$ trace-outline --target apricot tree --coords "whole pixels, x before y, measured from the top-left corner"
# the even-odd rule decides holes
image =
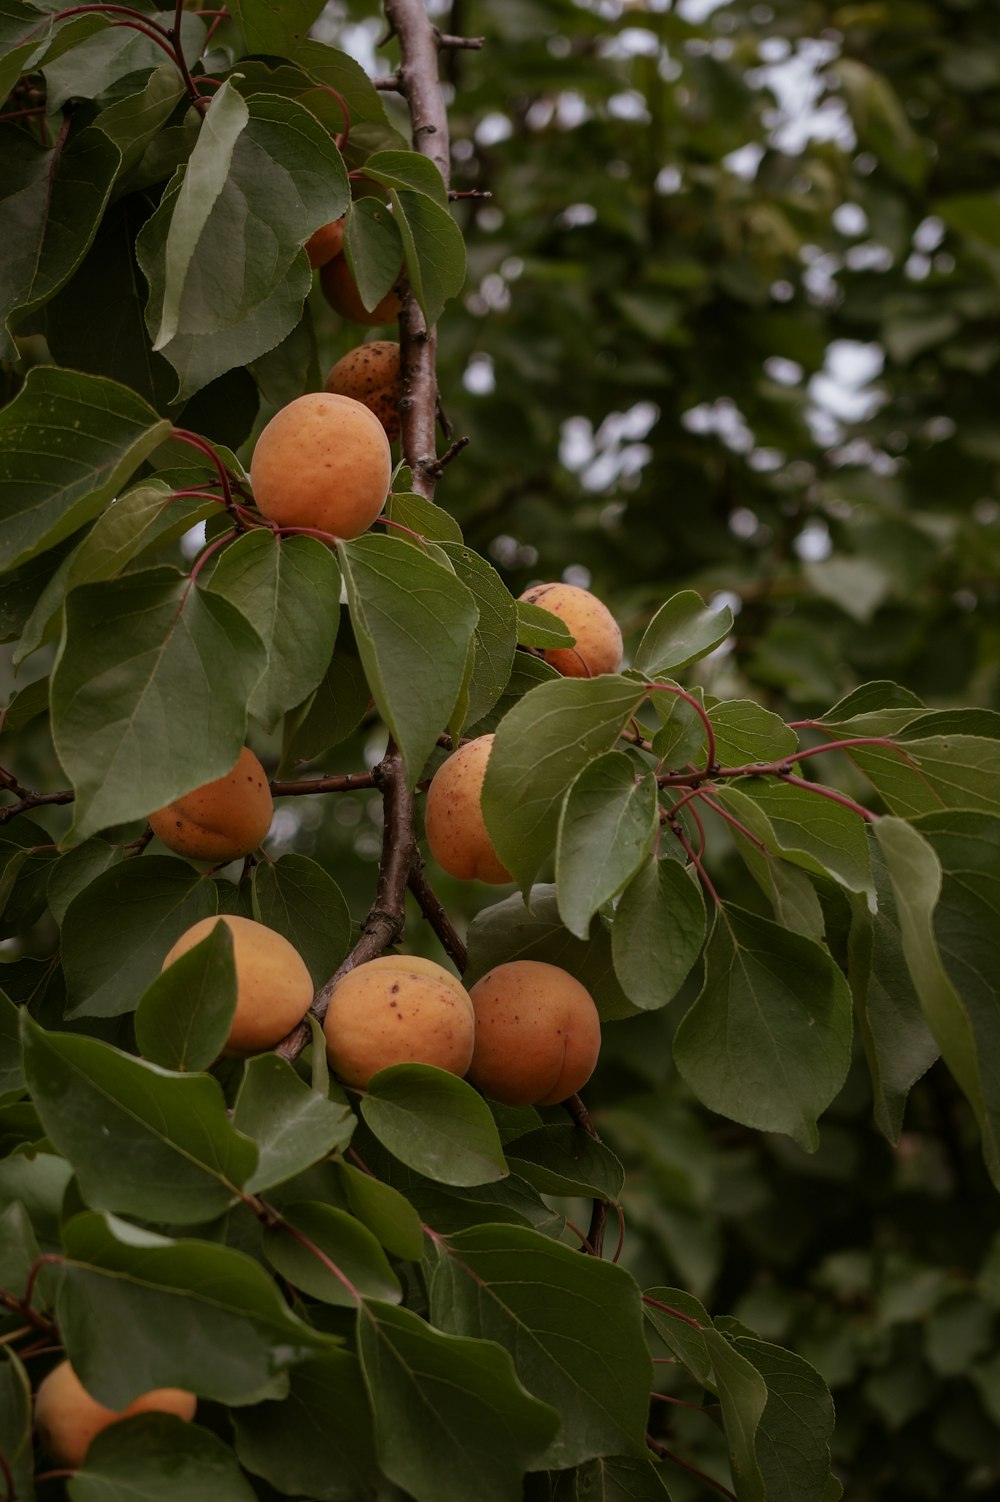
[[[744,1502],[836,1502],[828,1386],[803,1356],[668,1282],[630,1242],[626,1175],[587,1100],[614,1076],[597,1048],[671,1006],[679,1087],[740,1130],[785,1136],[809,1152],[849,1072],[855,1015],[881,1133],[897,1143],[909,1090],[940,1054],[975,1115],[990,1176],[1000,1183],[995,976],[1000,720],[989,710],[931,707],[885,680],[854,687],[824,712],[793,720],[754,700],[707,694],[696,670],[732,633],[731,610],[682,588],[625,632],[593,594],[563,580],[514,595],[491,561],[467,544],[448,500],[464,451],[437,383],[436,337],[466,279],[465,240],[454,217],[442,62],[480,43],[436,29],[419,0],[385,0],[396,70],[374,80],[341,50],[309,36],[319,3],[176,9],[8,2],[0,19],[3,76],[5,405],[0,412],[0,540],[4,628],[18,676],[2,720],[3,994],[0,998],[0,1498],[116,1502],[130,1496],[448,1502],[723,1495]],[[334,316],[312,289],[319,234],[342,219],[343,245],[316,273],[337,313],[365,325],[398,315],[400,450],[394,457],[379,414],[323,387],[315,331]],[[195,1420],[138,1411],[102,1429],[83,1454],[46,1446],[34,1399],[65,1358],[92,1401],[117,1412],[164,1388],[198,1396]],[[306,816],[362,791],[379,813],[377,869],[358,856],[342,883],[312,854]],[[211,830],[247,755],[262,758],[282,823],[266,838],[253,766],[239,855],[168,838],[169,817]],[[436,864],[463,872],[492,887],[464,934]],[[721,1442],[702,1465],[664,1415],[691,1409]],[[748,874],[734,898],[721,852],[740,857]]]

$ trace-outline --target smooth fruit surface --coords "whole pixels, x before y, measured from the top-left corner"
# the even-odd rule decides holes
[[[344,976],[333,991],[324,1024],[328,1058],[337,1075],[348,1085],[364,1089],[373,1074],[391,1065],[412,1062],[432,1065],[463,1076],[472,1057],[474,1036],[473,1006],[468,994],[454,975],[432,961],[412,956],[383,956],[357,967]]]
[[[341,316],[355,323],[372,326],[393,322],[397,317],[402,306],[401,300],[394,287],[389,290],[372,311],[367,309],[362,300],[345,254],[335,256],[320,268],[321,289],[328,304]]]
[[[396,341],[376,340],[356,347],[343,356],[331,369],[325,383],[326,391],[351,397],[365,405],[379,419],[390,441],[398,439],[400,431],[398,404],[401,392],[400,377],[400,347]]]
[[[481,792],[494,737],[491,733],[471,741],[448,757],[435,774],[428,791],[425,809],[425,831],[432,854],[446,872],[463,879],[477,879],[494,885],[509,882],[512,878],[497,856],[485,824],[481,808]]]
[[[623,647],[621,632],[612,614],[600,600],[588,590],[564,583],[535,585],[520,596],[522,600],[536,605],[555,615],[564,622],[576,639],[573,648],[551,648],[543,650],[542,657],[564,676],[588,677],[617,672],[621,666]]]
[[[231,929],[237,982],[237,1003],[231,1030],[223,1055],[231,1057],[244,1057],[268,1050],[280,1041],[304,1016],[312,1001],[313,987],[309,971],[297,950],[280,934],[260,923],[236,915],[225,914],[199,920],[183,933],[164,958],[163,970],[209,934],[218,922],[223,922]]]
[[[273,803],[266,773],[259,760],[248,747],[244,747],[235,765],[229,773],[190,792],[149,816],[149,823],[163,844],[176,853],[191,859],[219,862],[246,856],[258,846],[267,834],[273,817]]]
[[[197,1401],[193,1394],[174,1388],[155,1389],[141,1395],[120,1412],[107,1408],[91,1396],[83,1386],[67,1359],[54,1368],[41,1382],[35,1399],[35,1421],[53,1455],[62,1465],[75,1468],[81,1465],[91,1442],[105,1427],[142,1412],[165,1412],[189,1421],[194,1417]]]
[[[254,495],[262,514],[282,527],[310,527],[348,540],[365,532],[382,510],[389,487],[392,465],[388,440],[382,425],[368,408],[349,397],[323,392],[300,396],[279,411],[263,429],[252,454],[251,477]]]
[[[344,218],[342,217],[321,227],[306,241],[305,248],[312,269],[320,268],[342,251],[344,238]]]
[[[579,981],[560,968],[540,961],[520,960],[500,965],[487,972],[470,990],[476,1018],[475,1049],[467,1077],[491,1099],[512,1106],[557,1104],[577,1092],[591,1077],[601,1046],[600,1020],[592,997]]]

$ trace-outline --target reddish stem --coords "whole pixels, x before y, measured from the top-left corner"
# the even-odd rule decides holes
[[[709,717],[704,708],[695,697],[678,686],[658,683],[650,683],[646,686],[652,691],[666,692],[682,699],[694,708],[704,724],[706,736],[706,774],[710,775],[716,769],[716,748],[713,728]]]
[[[705,804],[721,817],[764,854],[768,856],[767,846],[750,831],[748,827],[708,793],[707,788],[700,789]]]
[[[219,476],[226,507],[232,510],[233,498],[229,473],[211,444],[199,435],[184,429],[174,428],[172,437],[195,448],[211,461]]]
[[[843,806],[861,817],[867,822],[876,823],[879,816],[846,795],[824,785],[794,776],[790,772],[778,774],[785,782],[824,797]]]
[[[668,820],[669,827],[679,841],[695,868],[702,885],[711,897],[716,907],[722,909],[722,903],[714,886],[706,871],[700,856],[694,849],[678,823],[672,820]]]
[[[196,582],[198,576],[209,559],[226,544],[234,539],[237,534],[235,530],[224,534],[207,545],[195,563],[191,570],[188,583],[188,588]]]
[[[684,1460],[647,1433],[646,1443],[660,1458],[668,1460],[686,1470],[697,1477],[731,1502],[738,1502],[736,1495],[728,1488],[694,1465]]]
[[[674,1307],[654,1298],[650,1294],[642,1293],[641,1298],[642,1302],[660,1310],[677,1319],[699,1330],[703,1328],[699,1320],[685,1314]]]

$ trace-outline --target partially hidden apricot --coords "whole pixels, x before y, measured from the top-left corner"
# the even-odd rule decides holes
[[[398,405],[401,393],[400,374],[400,345],[395,341],[377,340],[356,347],[343,356],[331,369],[325,383],[325,391],[354,398],[371,410],[382,424],[390,441],[398,439],[400,432]]]
[[[392,466],[390,446],[380,421],[367,407],[349,397],[320,391],[303,395],[279,410],[259,435],[251,461],[251,478],[255,499],[263,515],[283,527],[313,528],[347,540],[364,533],[381,511],[389,488]]]
[[[425,807],[425,831],[432,854],[446,872],[464,879],[476,879],[493,884],[507,883],[513,879],[497,856],[485,824],[481,808],[481,793],[494,736],[489,734],[472,740],[448,757],[432,778]]]
[[[68,1360],[64,1360],[49,1372],[39,1385],[35,1401],[35,1421],[53,1456],[65,1467],[80,1467],[93,1438],[107,1427],[126,1418],[145,1412],[160,1412],[173,1414],[188,1422],[194,1417],[197,1401],[194,1394],[175,1388],[153,1389],[139,1396],[122,1410],[109,1409],[92,1397],[80,1381]]]
[[[320,268],[342,251],[344,238],[345,226],[344,218],[341,217],[321,227],[306,241],[305,248],[312,269]]]
[[[545,649],[541,655],[563,676],[588,677],[617,672],[621,666],[623,647],[621,632],[612,614],[602,602],[588,590],[564,583],[536,585],[520,595],[521,599],[545,609],[563,621],[575,638],[575,646]]]
[[[472,1001],[460,982],[441,966],[423,958],[401,955],[376,958],[347,973],[334,988],[324,1024],[329,1062],[343,1082],[356,1088],[365,1088],[373,1074],[396,1063],[419,1063],[433,1065],[460,1076],[466,1072],[473,1053],[474,1026]]]
[[[273,817],[273,803],[266,773],[258,759],[248,747],[244,747],[235,765],[228,774],[193,790],[149,816],[149,822],[154,832],[169,849],[190,859],[220,862],[246,856],[258,846],[267,834]]]
[[[597,1062],[601,1043],[600,1019],[595,1004],[583,985],[563,969],[540,961],[520,960],[496,966],[475,983],[470,992],[475,1013],[475,1046],[468,1078],[490,1098],[511,1106],[557,1104],[577,1092],[590,1077]]]
[[[223,1056],[240,1058],[266,1051],[275,1046],[304,1016],[313,1000],[313,984],[305,963],[293,945],[280,934],[260,923],[236,915],[224,914],[200,920],[187,929],[170,949],[163,962],[163,970],[207,936],[219,921],[225,923],[231,930],[237,985],[236,1008],[228,1040],[223,1050]]]
[[[354,277],[345,254],[341,252],[325,263],[320,270],[321,289],[327,302],[338,314],[352,322],[372,326],[388,323],[396,319],[402,307],[402,301],[395,288],[391,288],[373,309],[367,309],[362,300]]]

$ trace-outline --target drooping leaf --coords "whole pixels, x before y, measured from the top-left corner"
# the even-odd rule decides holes
[[[68,1221],[64,1233],[66,1261],[59,1286],[57,1317],[69,1358],[85,1387],[107,1406],[121,1409],[141,1393],[159,1386],[176,1386],[223,1403],[246,1404],[286,1395],[288,1367],[328,1350],[336,1341],[298,1320],[261,1264],[243,1252],[202,1240],[172,1240],[109,1216],[86,1212]]]
[[[658,792],[655,778],[622,751],[609,751],[591,761],[573,781],[560,812],[556,856],[556,881],[560,914],[567,928],[578,938],[587,938],[592,917],[602,905],[616,895],[635,874],[651,850],[658,828]]]
[[[264,645],[246,618],[223,598],[193,586],[173,569],[159,568],[77,588],[67,601],[63,633],[52,681],[52,730],[58,755],[76,790],[73,830],[79,840],[106,827],[156,811],[191,788],[225,775],[233,766],[245,741],[247,704],[266,664]]]
[[[460,536],[457,542],[442,541],[442,549],[451,562],[459,579],[468,587],[480,612],[474,634],[475,657],[469,687],[469,701],[464,720],[467,724],[475,724],[494,707],[508,684],[516,650],[516,611],[515,602],[500,577],[488,562],[462,543]]]
[[[817,1119],[842,1085],[849,1065],[852,1024],[851,996],[842,973],[821,946],[758,916],[728,906],[719,914],[707,947],[704,989],[682,1020],[674,1039],[674,1054],[678,1069],[699,1098],[710,1108],[760,1130],[786,1132],[809,1151],[818,1145]]]
[[[346,900],[336,883],[323,867],[305,855],[288,853],[272,863],[262,863],[255,868],[253,880],[254,915],[258,921],[282,934],[297,950],[306,964],[316,989],[329,979],[347,952],[351,936],[351,919]]]
[[[710,610],[694,591],[684,591],[673,596],[659,610],[645,631],[635,655],[633,665],[636,670],[650,677],[657,677],[686,666],[705,656],[723,641],[732,628],[733,618],[728,605],[717,611]]]
[[[361,1102],[361,1113],[370,1130],[400,1161],[440,1183],[463,1186],[489,1183],[504,1177],[508,1172],[493,1117],[481,1096],[471,1086],[446,1071],[426,1065],[400,1063],[375,1074]]]
[[[237,981],[231,928],[220,920],[206,937],[180,956],[150,984],[138,1003],[135,1019],[136,1040],[141,1054],[148,1060],[173,1071],[197,1071],[205,1069],[219,1056],[228,1038],[237,1002]]]
[[[419,1215],[406,1197],[393,1187],[345,1162],[338,1162],[336,1166],[339,1179],[347,1204],[353,1214],[374,1233],[392,1255],[409,1260],[418,1260],[423,1250],[423,1232]]]
[[[705,908],[700,886],[678,862],[650,857],[630,881],[618,904],[611,932],[611,948],[616,975],[631,1003],[644,1010],[658,1008],[673,1000],[701,953],[706,933]]]
[[[509,1353],[494,1342],[442,1334],[410,1311],[370,1300],[358,1312],[358,1349],[374,1412],[376,1449],[381,1470],[418,1502],[466,1502],[473,1496],[484,1502],[520,1502],[522,1474],[546,1447],[559,1420],[554,1408],[530,1396],[519,1382]]]
[[[443,311],[445,304],[462,290],[466,274],[466,254],[463,236],[447,208],[423,192],[406,189],[391,189],[390,198],[403,244],[408,279],[429,326],[435,324]]]
[[[9,1345],[5,1345],[0,1356],[0,1451],[5,1456],[10,1472],[10,1491],[29,1502],[33,1494],[34,1453],[32,1442],[32,1403],[31,1384],[24,1367]]]
[[[797,1354],[761,1340],[738,1337],[732,1343],[736,1352],[749,1362],[766,1384],[767,1398],[754,1435],[754,1450],[767,1502],[824,1502],[830,1480],[830,1445],[834,1424],[834,1408],[828,1389],[819,1374]]]
[[[266,1257],[282,1276],[294,1286],[326,1303],[354,1309],[360,1297],[378,1298],[394,1304],[402,1301],[402,1289],[376,1237],[350,1213],[320,1202],[302,1202],[283,1207],[281,1222],[264,1230],[262,1245]]]
[[[76,1168],[85,1200],[94,1208],[118,1211],[152,1220],[193,1224],[221,1213],[253,1171],[257,1160],[256,1147],[231,1126],[218,1082],[204,1075],[181,1076],[130,1056],[96,1039],[41,1030],[25,1013],[21,1021],[25,1076],[49,1138]]]
[[[235,1128],[258,1145],[258,1161],[247,1182],[248,1191],[257,1194],[289,1179],[348,1143],[356,1122],[352,1111],[347,1107],[308,1087],[285,1060],[271,1052],[248,1060],[232,1116]]]
[[[505,1155],[514,1172],[544,1193],[563,1195],[585,1195],[599,1197],[614,1203],[620,1199],[624,1180],[623,1166],[606,1145],[574,1125],[549,1124],[517,1137],[504,1146]]]
[[[741,779],[716,789],[716,796],[768,849],[808,871],[833,878],[852,892],[871,892],[872,882],[864,820],[859,814],[809,789],[783,780]]]
[[[366,196],[352,202],[345,217],[344,226],[344,251],[363,305],[369,312],[374,311],[400,278],[404,257],[403,244],[397,222],[382,199]]]
[[[704,1332],[711,1328],[712,1320],[698,1299],[685,1291],[668,1287],[652,1287],[643,1294],[643,1314],[666,1346],[702,1387],[711,1386],[713,1379],[713,1368]]]
[[[114,1424],[100,1432],[88,1448],[83,1464],[67,1485],[70,1502],[174,1502],[180,1492],[190,1502],[254,1502],[255,1493],[241,1471],[233,1450],[211,1431],[168,1414],[145,1413]]]

